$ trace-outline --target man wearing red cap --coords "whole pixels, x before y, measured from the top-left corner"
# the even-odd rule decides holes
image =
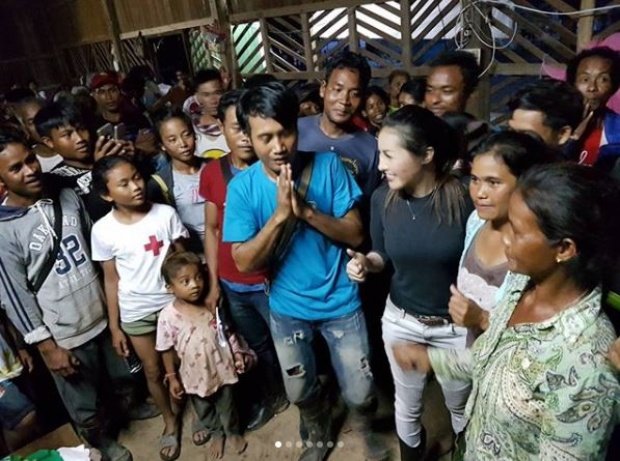
[[[115,125],[123,124],[125,128],[125,139],[135,143],[136,150],[140,151],[149,156],[154,155],[156,151],[155,135],[147,118],[134,106],[122,96],[120,88],[120,80],[117,72],[103,71],[92,76],[89,85],[92,95],[98,105],[98,113],[95,118],[94,129],[98,129],[108,123]]]

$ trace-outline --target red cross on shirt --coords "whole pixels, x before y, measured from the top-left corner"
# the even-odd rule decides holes
[[[145,251],[153,251],[153,255],[157,257],[160,253],[160,249],[164,246],[162,241],[156,239],[158,238],[154,235],[150,235],[152,236],[149,236],[149,244],[145,244],[144,247]]]

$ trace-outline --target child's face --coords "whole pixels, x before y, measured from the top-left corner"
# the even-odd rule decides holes
[[[194,303],[200,300],[201,298],[204,287],[204,280],[200,268],[195,264],[189,264],[182,267],[176,271],[175,275],[171,278],[171,282],[168,287],[169,291],[174,294],[177,298],[190,303]]]
[[[187,163],[194,159],[195,143],[195,136],[193,131],[183,119],[173,118],[161,124],[159,133],[162,140],[162,144],[164,149],[172,159]]]
[[[43,137],[42,139],[45,144],[67,160],[72,160],[83,161],[93,157],[92,156],[89,131],[85,128],[68,125],[64,125],[60,127],[52,129],[50,137]]]
[[[117,206],[132,207],[137,207],[145,204],[145,184],[143,178],[133,165],[126,163],[120,163],[106,173],[107,184],[106,182],[108,193],[102,197],[105,201],[112,202]]]
[[[365,109],[368,118],[372,125],[377,126],[381,126],[386,116],[387,112],[387,107],[381,97],[375,94],[371,94],[366,100]]]

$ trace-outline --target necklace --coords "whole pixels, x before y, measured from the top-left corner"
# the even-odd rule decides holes
[[[416,215],[412,209],[409,199],[405,199],[406,203],[411,215],[412,221],[415,221],[416,219]]]

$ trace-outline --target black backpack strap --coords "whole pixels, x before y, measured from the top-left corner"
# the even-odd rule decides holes
[[[218,160],[223,176],[225,184],[228,185],[233,176],[232,170],[229,159],[228,160],[228,155],[227,155],[220,157]]]
[[[277,243],[273,254],[268,265],[267,271],[267,275],[269,282],[273,281],[276,274],[278,265],[285,253],[298,225],[298,220],[295,218],[291,218],[287,222]],[[305,200],[311,179],[314,162],[314,153],[304,153],[307,157],[306,163],[302,171],[299,185],[297,188],[297,193],[302,200]]]
[[[53,200],[54,222],[54,231],[57,237],[53,237],[54,241],[52,251],[31,287],[32,292],[36,294],[40,289],[52,270],[56,262],[60,248],[60,244],[62,237],[62,208],[60,202],[60,197],[59,195]]]

